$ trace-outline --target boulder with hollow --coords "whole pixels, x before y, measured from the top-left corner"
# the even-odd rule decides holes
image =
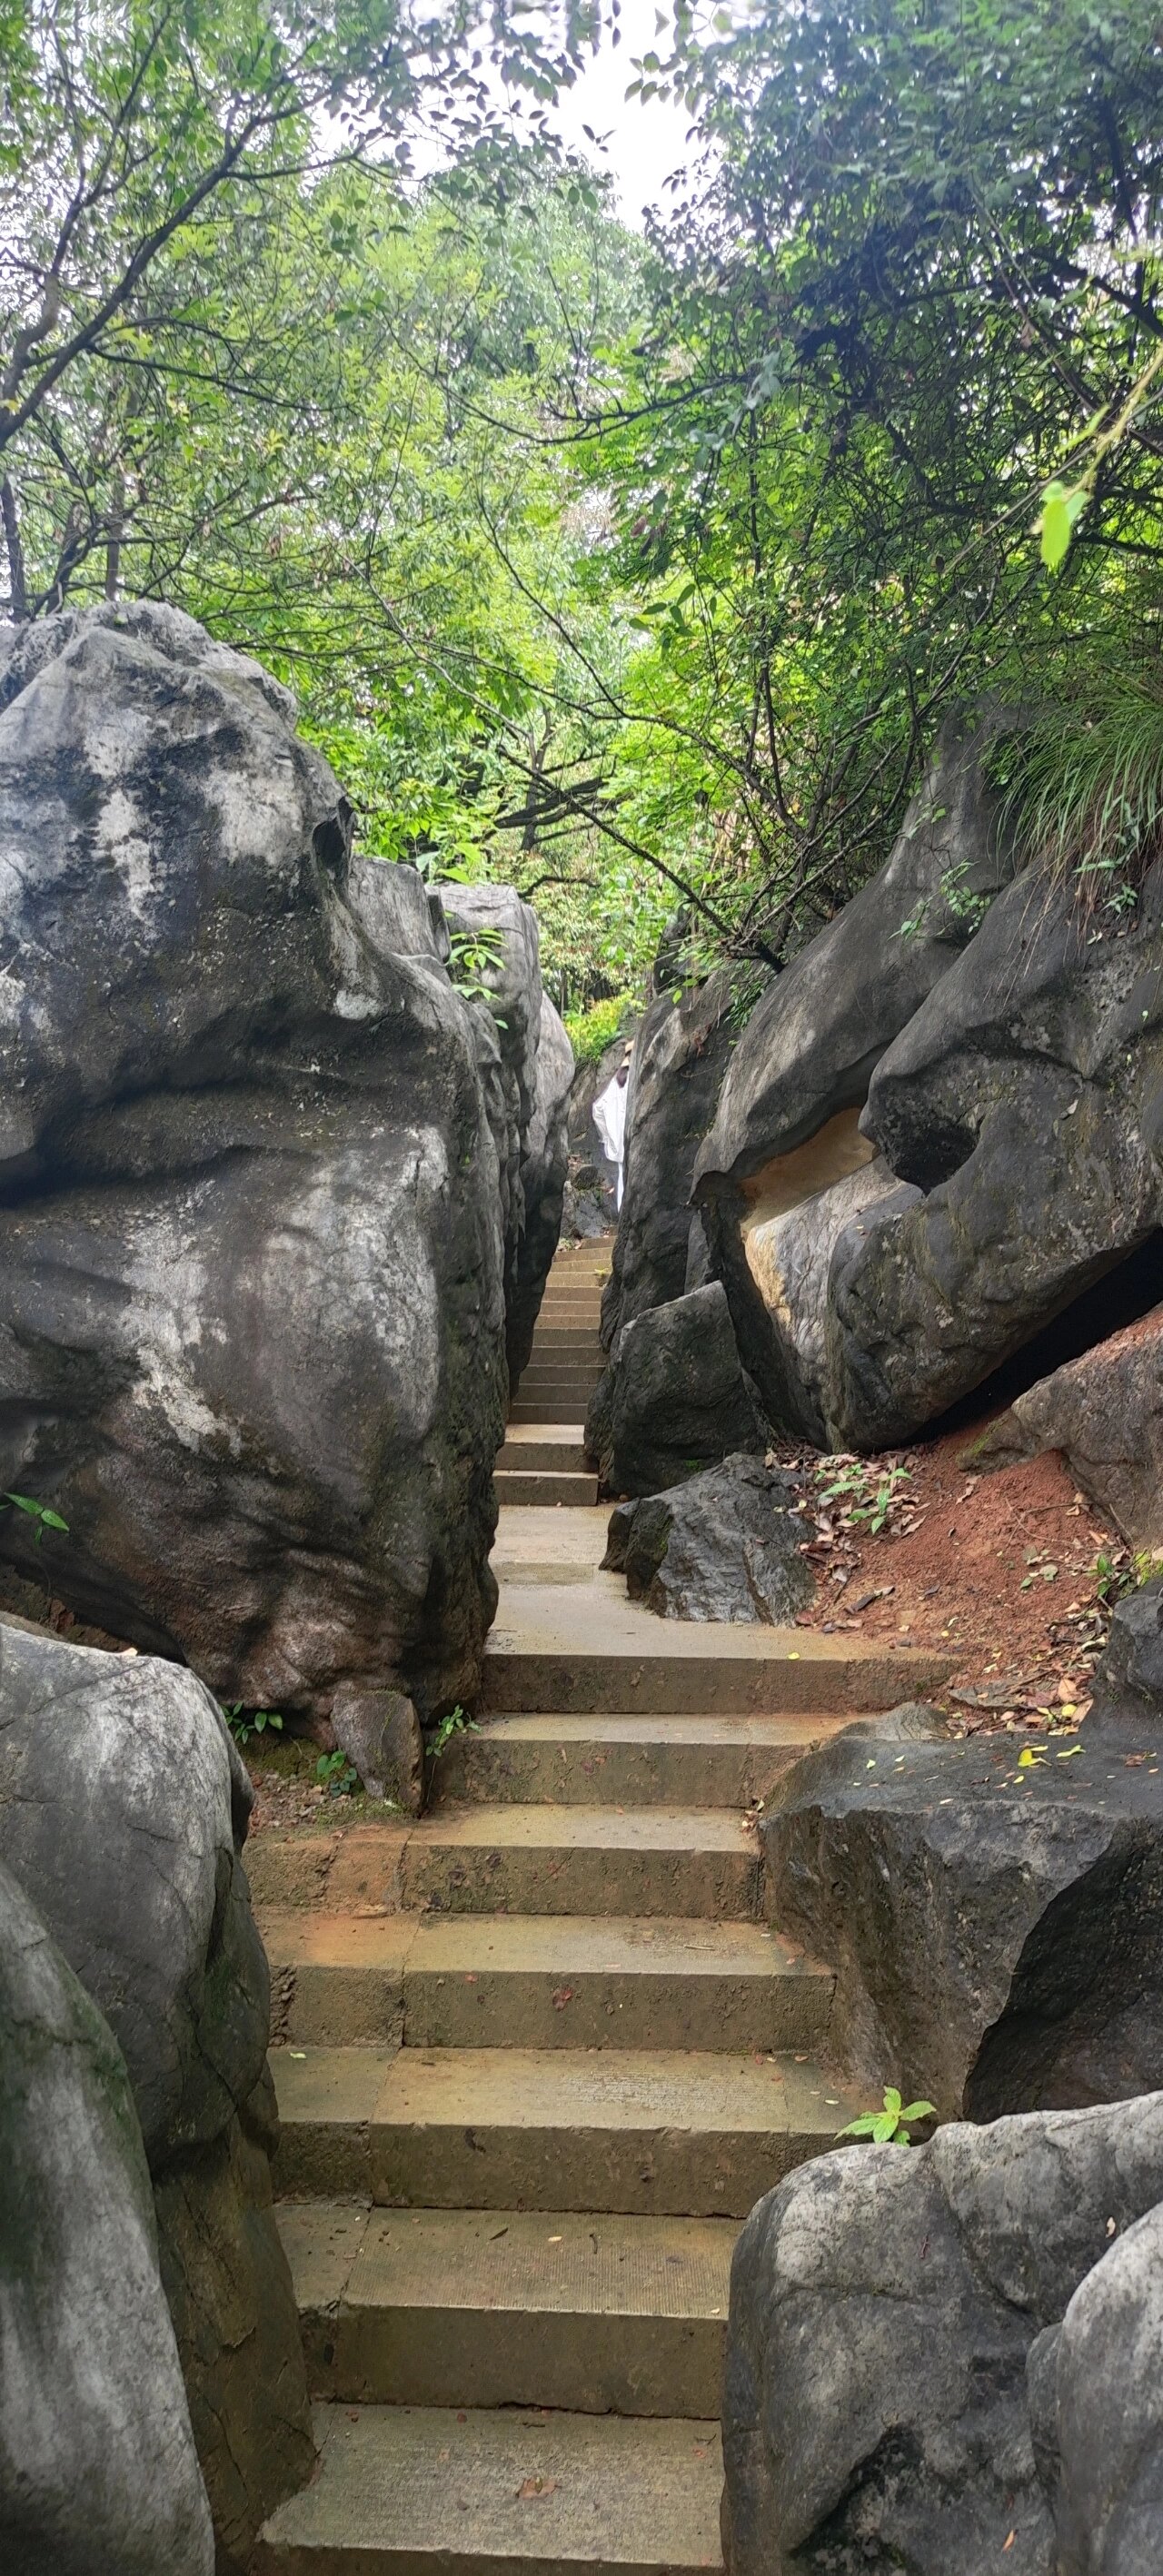
[[[826,1437],[820,1381],[821,1298],[831,1252],[842,1225],[891,1190],[892,1176],[861,1123],[861,1113],[879,1059],[958,958],[1013,868],[1013,852],[982,759],[997,723],[993,716],[973,727],[948,725],[885,866],[798,952],[760,1000],[735,1048],[712,1127],[698,1155],[693,1189],[711,1240],[714,1268],[726,1283],[742,1357],[774,1419],[821,1441]]]
[[[1148,873],[1132,915],[1096,923],[1072,885],[1026,874],[997,898],[976,936],[882,1057],[871,1080],[861,1127],[902,1183],[901,1192],[837,1241],[830,1276],[825,1412],[836,1446],[873,1449],[898,1443],[936,1417],[1153,1236],[1163,1213],[1158,1153],[1163,1085],[1163,864]]]

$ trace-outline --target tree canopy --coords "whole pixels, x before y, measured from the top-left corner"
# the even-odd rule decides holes
[[[692,123],[686,184],[642,239],[619,224],[604,182],[555,141],[554,103],[587,51],[616,35],[617,8],[463,4],[427,15],[418,0],[267,1],[0,0],[0,477],[10,617],[119,593],[174,600],[288,677],[357,805],[365,847],[440,872],[503,872],[536,896],[559,996],[584,1001],[633,982],[680,904],[697,958],[734,957],[757,988],[883,857],[943,714],[986,693],[1011,706],[1066,702],[1115,664],[1140,679],[1158,662],[1163,32],[1147,1],[773,0],[707,14],[677,0],[629,82],[682,95]]]

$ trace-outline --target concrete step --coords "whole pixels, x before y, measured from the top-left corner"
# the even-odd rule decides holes
[[[271,2056],[281,2127],[273,2177],[278,2197],[349,2197],[398,2206],[744,2217],[763,2194],[798,2164],[831,2148],[836,2131],[868,2104],[804,2055],[737,2056],[707,2052],[498,2048],[422,2050],[407,2048],[277,2048]]]
[[[433,1770],[430,1795],[434,1804],[471,1801],[631,1806],[671,1805],[692,1809],[726,1807],[741,1810],[768,1797],[787,1769],[813,1747],[852,1723],[851,1717],[834,1715],[681,1716],[567,1715],[527,1714],[491,1716],[451,1739]]]
[[[498,1468],[495,1472],[495,1483],[498,1503],[503,1506],[541,1506],[592,1507],[598,1501],[598,1479],[596,1473],[551,1471]]]
[[[848,1710],[852,1717],[923,1698],[939,1686],[954,1666],[947,1651],[903,1648],[797,1628],[703,1624],[658,1618],[640,1603],[628,1601],[620,1577],[596,1575],[589,1583],[517,1583],[507,1574],[497,1622],[486,1644],[479,1713],[727,1715]]]
[[[507,1420],[513,1425],[524,1425],[528,1422],[560,1422],[561,1426],[572,1425],[572,1430],[577,1430],[588,1411],[588,1395],[583,1402],[576,1396],[539,1396],[524,1405],[520,1395],[515,1397]]]
[[[759,1912],[760,1859],[757,1837],[733,1811],[694,1812],[663,1806],[638,1810],[542,1804],[437,1809],[418,1823],[404,1846],[399,1871],[403,1907],[431,1907],[452,1913],[681,1916],[718,1920],[749,1920]]]
[[[483,2565],[499,2576],[641,2576],[674,2576],[721,2568],[718,2520],[723,2467],[715,2422],[415,2408],[352,2409],[320,2407],[316,2429],[322,2455],[319,2475],[271,2516],[258,2543],[254,2576],[371,2576],[389,2568],[404,2576],[479,2576]]]
[[[795,2051],[824,2045],[831,2011],[835,1977],[760,1924],[722,1924],[684,1919],[554,1916],[329,1915],[303,1911],[262,1912],[260,1926],[271,1967],[275,2034],[292,2046],[380,2046],[406,2041],[411,2047],[532,2047]]]
[[[455,1916],[423,1918],[404,1968],[405,2032],[410,2046],[504,2047],[519,2039],[524,2048],[693,2049],[704,2052],[800,2050],[824,2045],[835,1985],[834,1973],[806,1960],[764,1926],[664,1918]]]
[[[588,1360],[595,1358],[601,1366],[605,1364],[605,1357],[595,1332],[584,1325],[562,1322],[545,1323],[539,1320],[533,1342],[529,1366],[546,1365],[578,1356]]]
[[[548,1426],[545,1438],[538,1437],[533,1426],[515,1435],[509,1431],[496,1461],[496,1472],[521,1471],[549,1472],[558,1474],[587,1472],[582,1425],[559,1432]]]
[[[353,2404],[373,2402],[441,2407],[537,2406],[596,2414],[709,2417],[719,2412],[731,2255],[739,2228],[732,2220],[579,2215],[522,2211],[381,2210],[314,2202],[282,2205],[278,2218],[299,2305],[311,2395]]]
[[[526,1404],[540,1396],[556,1401],[567,1393],[580,1393],[586,1400],[601,1377],[601,1368],[595,1364],[558,1364],[542,1366],[532,1363],[518,1382],[521,1402]]]

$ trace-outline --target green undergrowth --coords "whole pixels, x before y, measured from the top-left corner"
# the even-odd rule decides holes
[[[627,991],[591,1005],[584,1011],[567,1012],[563,1015],[565,1027],[576,1059],[580,1062],[596,1061],[615,1043],[626,1021],[639,1007],[637,996],[633,992]]]

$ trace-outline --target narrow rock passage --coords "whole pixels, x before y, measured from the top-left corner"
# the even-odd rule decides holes
[[[608,1245],[559,1252],[500,1466],[499,1604],[478,1727],[455,1737],[436,1768],[433,1806],[419,1824],[364,1827],[332,1841],[262,1914],[286,2035],[274,2058],[283,2131],[275,2175],[319,2414],[320,2474],[267,2524],[259,2561],[270,2576],[366,2576],[370,2570],[681,2570],[719,2567],[719,2391],[733,2242],[751,2204],[798,2161],[824,2150],[856,2106],[827,2061],[832,1973],[792,1952],[764,1921],[757,1844],[745,1814],[800,1752],[860,1710],[891,1705],[935,1676],[928,1660],[798,1631],[685,1628],[627,1603],[619,1579],[598,1572],[606,1521],[582,1455],[581,1420],[599,1361],[596,1312]]]

